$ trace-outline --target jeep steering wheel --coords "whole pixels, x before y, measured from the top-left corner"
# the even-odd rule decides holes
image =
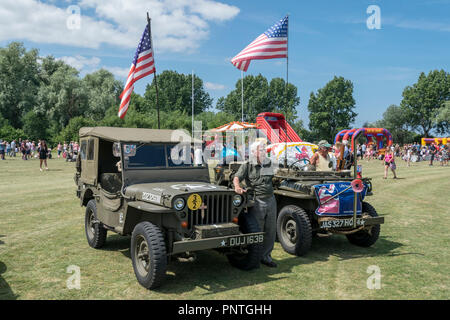
[[[304,159],[299,159],[292,163],[293,164],[288,165],[288,167],[293,169],[294,170],[300,170],[308,164],[310,164],[310,160],[307,158],[302,158]],[[300,161],[305,161],[306,163],[300,168],[296,166],[294,166],[295,164],[299,162]]]

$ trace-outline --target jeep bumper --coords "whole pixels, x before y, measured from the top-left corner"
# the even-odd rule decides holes
[[[353,217],[344,217],[346,218],[338,217],[319,217],[319,227],[322,229],[330,229],[347,228],[353,226]],[[382,224],[384,223],[384,217],[363,217],[359,216],[356,223],[357,227],[365,226],[370,226]]]
[[[264,232],[254,233],[242,234],[227,236],[210,238],[204,239],[192,240],[188,240],[178,241],[173,243],[172,254],[180,253],[189,251],[196,251],[217,248],[223,248],[256,244],[262,244],[264,240]]]

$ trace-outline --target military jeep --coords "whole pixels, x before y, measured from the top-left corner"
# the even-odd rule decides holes
[[[321,237],[336,234],[346,235],[350,243],[364,247],[369,247],[377,241],[380,231],[380,224],[384,224],[384,217],[379,217],[375,208],[363,200],[366,195],[372,195],[372,184],[370,178],[361,178],[361,182],[364,186],[365,194],[357,193],[357,198],[360,203],[360,212],[337,212],[333,215],[327,214],[317,214],[319,202],[315,192],[315,186],[326,184],[345,185],[349,193],[353,192],[349,184],[357,178],[357,172],[352,175],[350,170],[334,171],[304,171],[294,164],[277,169],[273,179],[274,192],[277,203],[277,238],[284,250],[291,254],[299,256],[305,255],[309,251],[314,235]],[[232,181],[242,162],[232,162],[224,164],[219,164],[215,167],[214,180],[216,184],[232,188]],[[248,196],[251,200],[251,191]],[[323,203],[330,200],[326,199]]]
[[[245,196],[237,195],[231,188],[210,184],[207,164],[192,164],[192,146],[190,142],[184,143],[190,137],[185,134],[180,135],[179,131],[167,130],[97,127],[85,127],[80,129],[80,153],[77,159],[75,179],[77,187],[76,193],[81,205],[85,207],[85,232],[89,245],[94,248],[101,248],[107,239],[107,232],[111,231],[123,235],[131,235],[131,260],[137,280],[144,287],[152,289],[161,285],[165,275],[168,262],[177,256],[189,254],[194,251],[210,249],[216,249],[226,255],[232,266],[245,270],[249,270],[259,267],[264,233],[260,232],[258,224],[251,216],[246,214],[249,204]]]

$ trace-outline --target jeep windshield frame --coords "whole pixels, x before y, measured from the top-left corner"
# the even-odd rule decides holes
[[[167,155],[167,151],[179,144],[175,143],[149,143],[123,142],[122,140],[121,145],[120,152],[122,164],[122,173],[123,189],[132,184],[142,183],[163,182],[201,182],[210,183],[209,172],[207,164],[203,162],[202,166],[185,165],[170,166]],[[124,150],[125,145],[136,145],[136,155],[145,145],[156,146],[164,145],[164,165],[151,166],[147,165],[131,166],[126,161],[126,156]],[[148,154],[148,150],[141,150],[146,152],[143,154]],[[184,145],[190,146],[189,142]]]
[[[131,170],[144,170],[185,169],[203,167],[207,167],[202,156],[202,165],[194,165],[194,148],[188,143],[122,143],[121,151],[123,163],[122,169],[126,171]],[[189,153],[185,152],[189,149]]]

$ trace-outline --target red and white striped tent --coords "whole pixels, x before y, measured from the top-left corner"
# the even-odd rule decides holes
[[[241,130],[251,129],[255,129],[259,127],[259,125],[254,123],[242,122],[238,121],[234,121],[229,123],[228,123],[218,127],[210,130],[210,131],[215,132],[238,131]]]

